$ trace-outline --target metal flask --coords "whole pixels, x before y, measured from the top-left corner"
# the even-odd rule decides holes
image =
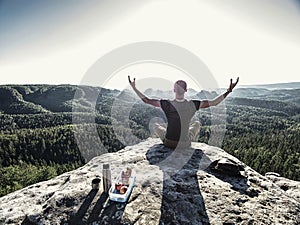
[[[106,193],[108,193],[111,186],[111,176],[110,165],[108,164],[104,164],[103,167],[102,175],[103,179],[103,191]]]

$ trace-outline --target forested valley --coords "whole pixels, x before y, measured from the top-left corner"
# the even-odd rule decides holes
[[[151,136],[151,127],[149,123],[155,118],[165,119],[161,110],[144,104],[130,91],[111,90],[98,87],[65,85],[1,85],[0,90],[0,197],[34,183],[52,178],[67,171],[73,170],[83,165],[94,156],[109,152],[115,152],[129,145],[135,144]],[[282,88],[270,89],[262,87],[256,88],[238,88],[225,102],[226,110],[220,117],[225,118],[226,126],[222,148],[262,174],[271,171],[291,179],[300,180],[300,96],[300,87],[298,83],[296,87],[287,89]],[[199,141],[209,143],[212,126],[219,126],[224,128],[224,123],[214,119],[210,109],[199,111],[195,117],[202,123]],[[195,99],[212,98],[217,94],[191,91],[192,95],[187,97]],[[158,97],[155,91],[147,90],[147,94]],[[85,143],[80,148],[80,142]],[[100,142],[101,146],[96,145]]]

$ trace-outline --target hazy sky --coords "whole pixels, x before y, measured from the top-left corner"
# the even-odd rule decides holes
[[[300,68],[299,64],[300,54],[300,6],[299,1],[293,0],[146,0],[131,0],[127,1],[119,0],[88,0],[53,0],[49,1],[33,0],[0,0],[0,84],[44,83],[53,84],[80,84],[83,77],[90,67],[102,56],[116,48],[130,43],[142,41],[162,41],[180,46],[195,54],[207,65],[220,86],[227,86],[230,77],[240,76],[241,84],[255,84],[299,81]],[[149,65],[143,65],[133,66],[120,71],[104,84],[110,88],[122,89],[127,84],[126,77],[128,73],[139,79],[156,76],[172,81],[178,78],[188,79],[184,74],[167,66]]]

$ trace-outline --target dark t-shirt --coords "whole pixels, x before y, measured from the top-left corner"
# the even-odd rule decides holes
[[[189,141],[188,132],[191,119],[199,108],[200,104],[201,101],[197,100],[186,100],[182,102],[179,102],[175,100],[160,100],[161,107],[165,114],[167,118],[168,125],[167,127],[166,138],[170,140],[177,141]]]

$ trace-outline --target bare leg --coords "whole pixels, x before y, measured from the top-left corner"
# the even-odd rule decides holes
[[[164,141],[166,132],[166,128],[161,125],[157,123],[155,123],[154,126],[154,133],[163,141]]]

